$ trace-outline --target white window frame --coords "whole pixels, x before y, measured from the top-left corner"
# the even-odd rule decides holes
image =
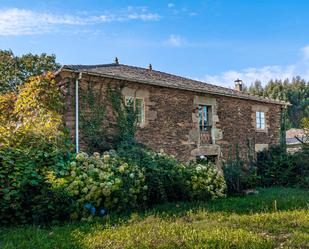
[[[256,129],[258,130],[262,130],[262,131],[266,130],[266,117],[265,112],[261,111],[256,111],[255,113]]]
[[[144,98],[129,96],[125,96],[125,102],[126,106],[128,104],[128,100],[133,100],[133,106],[135,111],[136,109],[136,101],[137,99],[142,101],[142,107],[141,111],[142,109],[141,118],[141,122],[137,122],[138,126],[140,127],[144,127],[145,125],[145,102]]]

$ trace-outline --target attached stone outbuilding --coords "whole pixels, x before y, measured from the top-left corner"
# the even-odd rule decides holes
[[[280,131],[280,115],[282,110],[288,103],[251,95],[241,91],[241,82],[237,81],[237,90],[222,87],[186,78],[157,71],[151,68],[141,68],[117,63],[87,66],[83,65],[67,65],[62,67],[58,74],[59,83],[66,89],[66,108],[64,120],[71,133],[72,140],[85,146],[82,135],[76,129],[76,120],[77,114],[76,107],[81,100],[77,98],[79,89],[84,88],[89,81],[93,82],[97,91],[101,91],[103,98],[107,93],[108,84],[113,87],[122,86],[123,98],[132,100],[138,111],[138,118],[139,126],[136,136],[136,140],[157,151],[162,149],[168,153],[174,155],[182,161],[186,161],[201,156],[216,160],[227,158],[230,151],[234,154],[236,143],[239,147],[240,155],[246,159],[248,152],[248,142],[256,152],[266,148],[270,145],[279,143]],[[111,107],[107,105],[107,114],[106,118],[108,122],[114,122]]]

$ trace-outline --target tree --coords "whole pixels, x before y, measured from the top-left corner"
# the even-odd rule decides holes
[[[60,64],[57,63],[55,55],[48,55],[45,53],[38,55],[29,53],[21,56],[17,56],[10,50],[0,50],[0,93],[13,92],[17,92],[19,86],[28,81],[31,76],[36,76],[44,74],[50,71],[55,71],[60,68]]]
[[[21,146],[32,147],[30,146],[39,147],[40,145],[40,141],[45,144],[48,142],[59,145],[59,149],[64,144],[62,139],[66,139],[66,134],[64,133],[62,117],[63,105],[63,98],[53,74],[51,73],[46,73],[45,75],[33,77],[30,77],[29,81],[21,86],[18,93],[9,92],[4,94],[0,94],[0,149],[2,146],[11,147]]]
[[[257,95],[259,96],[263,96],[263,87],[261,81],[257,80],[252,84],[251,85],[248,90],[251,94]]]
[[[247,91],[252,94],[253,94],[279,100],[287,101],[291,103],[287,110],[286,124],[286,128],[301,128],[301,120],[304,118],[309,117],[309,109],[307,108],[309,105],[309,82],[307,82],[303,79],[298,76],[291,79],[293,80],[286,79],[284,80],[272,79],[263,87],[261,82],[257,80],[251,85]]]

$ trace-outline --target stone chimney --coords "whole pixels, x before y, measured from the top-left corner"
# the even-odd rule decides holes
[[[118,57],[115,57],[114,63],[118,65],[119,63]]]
[[[234,81],[235,85],[235,90],[239,91],[240,92],[244,91],[243,90],[243,84],[242,80],[238,79]]]
[[[149,69],[151,72],[152,68],[152,64],[149,64],[148,70]]]

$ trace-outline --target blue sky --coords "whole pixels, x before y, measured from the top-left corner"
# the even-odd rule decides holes
[[[239,77],[247,84],[259,79],[265,82],[272,78],[284,78],[299,75],[309,80],[309,1],[293,0],[217,0],[195,1],[154,1],[66,0],[35,1],[15,0],[0,0],[0,49],[12,49],[16,54],[31,53],[54,53],[61,64],[99,64],[112,62],[115,56],[119,57],[120,63],[145,67],[151,62],[154,69],[226,86],[233,87],[233,80]]]

